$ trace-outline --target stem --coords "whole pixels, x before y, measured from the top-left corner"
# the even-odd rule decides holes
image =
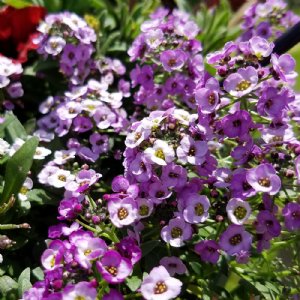
[[[31,227],[27,227],[27,228],[22,225],[24,224],[0,224],[0,230],[5,230],[20,229],[27,229]]]
[[[77,222],[84,227],[89,230],[93,232],[97,233],[97,230],[94,228],[86,224],[78,219],[76,219],[76,223]]]
[[[229,107],[234,104],[242,100],[240,99],[242,98],[238,98],[233,101],[219,108],[217,111],[218,112],[224,109],[225,108]]]
[[[122,296],[124,297],[124,299],[128,299],[141,298],[142,297],[141,293],[136,293],[138,294],[131,294]]]

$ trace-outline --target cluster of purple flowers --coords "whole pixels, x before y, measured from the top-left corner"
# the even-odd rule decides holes
[[[48,15],[38,28],[39,36],[35,41],[39,46],[37,52],[46,58],[49,56],[59,60],[61,72],[68,77],[73,85],[83,84],[84,81],[90,73],[93,62],[91,58],[93,52],[95,51],[94,44],[96,40],[96,32],[80,17],[74,13],[65,12],[61,13],[53,14]]]
[[[116,244],[114,248],[109,248],[104,240],[96,236],[90,231],[86,231],[81,228],[78,223],[73,223],[70,227],[63,223],[49,227],[49,237],[48,246],[42,255],[41,260],[44,270],[45,277],[43,281],[38,282],[28,291],[23,295],[23,299],[50,299],[54,300],[67,299],[88,299],[92,300],[97,298],[98,293],[97,289],[98,285],[96,278],[103,278],[101,289],[103,289],[106,281],[106,288],[108,284],[115,285],[122,282],[131,274],[133,267],[141,258],[141,251],[132,237],[125,238]],[[115,292],[122,299],[122,295],[112,288],[109,294],[102,299],[119,299],[114,297]]]
[[[247,9],[244,13],[243,17],[244,21],[242,25],[243,33],[240,40],[246,41],[255,36],[259,36],[266,39],[271,39],[273,40],[278,37],[288,28],[299,22],[300,18],[290,10],[288,10],[288,6],[286,2],[282,0],[267,0],[263,2],[257,1]]]
[[[39,108],[45,116],[38,121],[39,129],[36,133],[42,141],[49,142],[56,136],[68,136],[67,150],[55,151],[53,160],[46,165],[39,175],[39,182],[58,188],[65,188],[64,197],[59,206],[59,220],[76,222],[69,227],[63,223],[50,228],[48,247],[42,256],[45,278],[24,294],[24,299],[97,299],[123,299],[122,293],[110,287],[123,282],[132,274],[134,265],[142,258],[140,245],[152,237],[162,240],[168,250],[168,255],[155,262],[156,266],[143,279],[138,290],[145,299],[172,299],[180,295],[182,282],[172,276],[189,273],[185,260],[171,254],[195,252],[203,262],[217,264],[221,255],[232,257],[239,263],[247,263],[252,255],[270,247],[272,239],[279,237],[283,229],[291,231],[300,229],[300,205],[296,197],[287,195],[286,188],[291,189],[300,182],[300,142],[293,126],[300,122],[299,98],[292,88],[296,76],[294,59],[288,54],[280,55],[272,54],[274,44],[266,39],[278,35],[273,30],[275,21],[282,26],[288,19],[288,13],[277,19],[278,10],[285,9],[281,1],[268,1],[264,4],[255,4],[249,13],[248,39],[227,43],[224,48],[207,56],[207,63],[215,70],[215,74],[206,73],[201,53],[201,44],[195,38],[199,32],[197,25],[185,13],[160,9],[151,15],[151,20],[142,23],[142,31],[128,51],[132,61],[140,60],[141,64],[136,66],[130,73],[132,87],[139,87],[134,96],[136,105],[144,105],[153,112],[132,124],[125,139],[124,174],[114,178],[111,185],[112,193],[94,201],[88,191],[103,176],[85,164],[81,168],[72,162],[77,158],[91,164],[109,150],[108,129],[119,132],[127,126],[126,112],[121,108],[122,98],[129,95],[130,82],[119,80],[119,92],[113,93],[108,92],[111,76],[102,65],[101,79],[97,80],[89,78],[93,62],[87,63],[87,74],[78,81],[71,77],[72,89],[63,96],[49,97]],[[68,45],[74,47],[90,45],[95,41],[92,32],[80,18],[68,13],[50,16],[39,30],[44,33],[40,50],[42,54],[59,55],[61,66],[72,49],[66,50]],[[276,19],[272,18],[271,35],[262,37],[256,30],[266,24],[255,26],[258,21],[276,11]],[[114,65],[116,74],[123,74],[122,65],[107,59],[108,65]],[[209,234],[201,235],[201,228],[209,226]],[[260,62],[269,57],[271,63],[264,67]],[[116,232],[122,234],[123,239],[119,242]],[[77,60],[70,68],[79,68]],[[83,230],[80,226],[86,226],[90,231]]]
[[[144,105],[150,110],[165,110],[174,106],[177,101],[193,109],[197,109],[193,91],[196,85],[201,79],[204,73],[203,58],[201,54],[202,47],[200,42],[196,38],[200,30],[195,22],[191,20],[188,14],[179,10],[175,10],[171,13],[166,9],[161,8],[151,15],[151,19],[144,22],[141,26],[142,33],[137,37],[128,51],[131,61],[139,60],[140,62],[131,72],[132,87],[139,87],[134,95],[135,105]]]
[[[0,55],[0,92],[2,95],[0,96],[2,103],[4,109],[11,110],[15,107],[13,101],[15,101],[22,97],[24,93],[20,80],[20,76],[23,71],[23,69],[20,63],[15,62],[8,58]]]

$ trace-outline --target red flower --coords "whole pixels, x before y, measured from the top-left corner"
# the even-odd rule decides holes
[[[37,34],[36,32],[36,28],[39,23],[41,19],[43,19],[46,13],[45,9],[42,7],[34,6],[21,9],[17,9],[7,6],[0,9],[0,54],[5,56],[16,60],[22,63],[27,61],[27,54],[29,50],[36,49],[37,47],[32,41]]]

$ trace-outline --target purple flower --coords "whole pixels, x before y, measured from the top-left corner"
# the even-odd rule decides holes
[[[281,93],[279,93],[277,88],[273,87],[269,87],[265,89],[264,89],[260,98],[257,104],[257,110],[261,115],[265,115],[269,116],[273,118],[278,118],[282,116],[284,111],[288,104],[287,102],[288,96],[288,90],[285,90]]]
[[[62,300],[68,300],[81,299],[92,300],[96,300],[97,296],[97,292],[96,288],[93,287],[91,283],[82,281],[83,282],[80,282],[75,285],[67,286],[62,292]]]
[[[200,195],[196,193],[192,193],[187,197],[186,202],[186,206],[183,211],[183,216],[185,221],[189,223],[196,224],[204,222],[209,216],[208,211],[210,207],[210,203],[207,197],[203,195]]]
[[[148,276],[144,279],[141,285],[140,289],[143,297],[147,300],[155,300],[153,299],[167,300],[175,298],[180,294],[182,283],[181,281],[175,278],[171,277],[167,270],[163,266],[159,266],[152,269]]]
[[[287,204],[286,204],[282,211],[282,215],[284,216],[285,225],[286,227],[289,231],[298,230],[300,229],[300,205],[299,203],[291,202]]]
[[[230,255],[234,255],[242,250],[247,251],[251,248],[252,238],[251,234],[246,231],[245,230],[243,226],[239,225],[232,224],[224,231],[220,237],[220,241],[219,242],[220,246],[224,251]]]
[[[151,197],[150,199],[155,203],[159,204],[164,200],[168,198],[172,195],[172,191],[169,190],[167,186],[160,181],[158,181],[151,183],[149,186],[149,196]]]
[[[269,193],[270,195],[274,195],[279,192],[279,191],[281,187],[281,181],[274,168],[271,164],[262,164],[258,166],[247,171],[246,178],[248,182],[252,187],[255,191]]]
[[[192,235],[192,229],[191,225],[185,222],[182,218],[178,217],[170,220],[168,225],[164,226],[161,231],[161,237],[166,243],[170,243],[171,246],[176,247],[180,247],[184,245],[184,241],[190,239]]]
[[[284,54],[280,56],[276,54],[272,54],[271,58],[271,62],[272,66],[278,77],[284,81],[287,81],[289,76],[295,76],[296,74],[294,71],[296,64],[296,62],[294,58],[289,54]]]
[[[160,60],[162,64],[164,69],[169,72],[170,72],[181,69],[184,65],[187,58],[186,54],[181,50],[164,50],[160,55]]]
[[[186,267],[180,258],[173,256],[171,257],[163,257],[160,261],[160,265],[164,266],[167,270],[171,276],[174,276],[176,274],[182,275],[182,274],[186,273],[187,269]]]
[[[125,198],[116,200],[111,200],[109,201],[107,206],[111,221],[116,227],[120,228],[124,226],[132,224],[137,218],[137,204],[134,200],[133,198],[129,197]]]
[[[113,250],[110,250],[105,253],[101,259],[101,260],[96,262],[96,266],[98,270],[106,281],[112,284],[115,284],[123,282],[131,273],[132,271],[132,266],[129,260],[121,256],[117,251]]]
[[[226,209],[228,217],[232,223],[239,225],[242,225],[249,217],[251,213],[251,208],[248,202],[237,198],[231,198],[227,204]]]
[[[220,253],[219,254],[220,247],[218,243],[216,241],[212,240],[204,240],[195,245],[195,252],[200,255],[201,260],[202,260],[205,262],[209,262],[215,264],[216,264],[219,259]]]
[[[41,257],[41,261],[43,266],[46,270],[53,270],[61,266],[62,264],[64,252],[66,250],[64,245],[62,241],[58,240],[52,240],[48,247],[43,253]]]
[[[154,207],[153,201],[151,199],[141,198],[137,198],[136,201],[137,201],[138,209],[138,215],[140,219],[145,218],[151,215],[152,212]]]
[[[204,88],[198,89],[195,92],[195,99],[196,99],[199,106],[200,111],[204,114],[209,114],[215,111],[216,108],[219,103],[219,89],[220,91],[219,82],[214,78],[210,78],[206,83]]]
[[[250,66],[251,67],[242,68],[237,71],[237,73],[234,73],[230,75],[225,79],[224,84],[224,88],[227,92],[233,96],[237,97],[241,97],[251,92],[256,86],[258,82],[258,76],[257,72],[255,68]]]
[[[137,243],[135,239],[131,237],[127,237],[123,239],[118,243],[117,242],[116,247],[119,253],[124,257],[130,260],[132,265],[136,264],[141,258],[142,256],[142,251],[141,251],[140,247],[137,246]]]
[[[187,180],[187,173],[186,169],[181,166],[180,166],[173,163],[163,167],[162,172],[161,179],[167,187],[172,188],[170,187],[178,188],[182,187],[186,184]]]
[[[130,164],[128,169],[130,173],[132,173],[138,182],[145,182],[149,180],[151,178],[152,174],[152,165],[148,161],[143,153],[138,153],[135,158]]]
[[[74,258],[83,268],[87,269],[91,268],[92,264],[92,261],[98,258],[103,255],[106,251],[107,250],[107,246],[106,244],[102,239],[98,238],[83,237],[76,240],[76,248],[74,256]]]
[[[184,136],[180,141],[180,145],[177,149],[177,155],[179,160],[184,163],[189,163],[193,165],[200,165],[204,162],[205,158],[205,156],[208,150],[207,143],[203,141],[195,141],[192,137],[188,136]]]
[[[114,289],[110,288],[110,289],[109,293],[104,295],[102,299],[103,300],[124,300],[124,298],[122,294],[118,291]]]
[[[255,221],[255,226],[257,233],[262,234],[263,234],[270,239],[273,237],[278,237],[280,234],[281,230],[281,226],[279,222],[276,218],[271,212],[267,210],[263,210],[258,213],[256,223]]]
[[[45,52],[49,54],[55,56],[57,55],[62,51],[66,44],[66,41],[62,38],[57,36],[53,36],[49,38],[45,46]]]
[[[230,138],[234,138],[238,137],[242,139],[246,138],[249,134],[249,130],[254,127],[254,124],[250,115],[247,111],[241,110],[239,111],[234,112],[236,113],[226,115],[221,121],[221,125],[225,135],[229,137]]]
[[[263,57],[267,57],[270,56],[273,50],[274,46],[274,44],[269,42],[263,38],[258,36],[255,36],[249,40],[249,44],[251,53],[260,59]]]

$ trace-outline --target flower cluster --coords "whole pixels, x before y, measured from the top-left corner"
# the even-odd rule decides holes
[[[73,85],[82,84],[88,75],[90,74],[92,62],[91,55],[95,51],[94,44],[96,40],[96,32],[80,17],[74,13],[65,12],[61,13],[47,15],[44,21],[38,27],[39,36],[35,41],[39,46],[37,52],[45,57],[49,57],[58,58],[60,64],[60,68],[63,74],[68,77]]]
[[[288,28],[299,22],[300,18],[296,15],[290,10],[288,10],[288,6],[286,2],[282,0],[268,0],[263,3],[260,2],[256,2],[247,9],[244,13],[243,18],[244,20],[242,25],[243,33],[240,40],[246,41],[255,36],[259,36],[263,38],[273,40],[278,37]]]
[[[203,58],[201,54],[202,47],[200,42],[196,38],[200,30],[195,22],[189,19],[189,15],[179,10],[175,10],[171,13],[166,9],[160,9],[151,15],[151,19],[144,22],[141,26],[142,33],[137,37],[128,51],[131,61],[139,60],[140,62],[131,72],[132,87],[139,87],[134,95],[135,105],[144,105],[150,110],[158,109],[163,110],[173,107],[177,101],[193,109],[197,108],[196,107],[193,91],[196,85],[202,78],[204,74]]]
[[[43,281],[38,282],[28,291],[23,295],[23,299],[50,299],[96,299],[98,294],[97,289],[98,283],[95,278],[103,278],[101,289],[109,284],[114,285],[121,283],[131,274],[133,267],[141,258],[141,251],[133,238],[126,238],[117,243],[115,248],[109,248],[105,241],[101,238],[95,236],[92,232],[83,230],[78,223],[73,223],[70,227],[63,223],[49,227],[49,237],[48,246],[42,255],[41,260],[44,270],[45,277]],[[123,298],[115,289],[111,289],[109,294],[103,297],[111,296],[107,299],[115,299],[112,294],[117,293],[122,300]]]
[[[23,96],[24,92],[20,80],[19,82],[20,76],[23,71],[22,64],[15,62],[8,58],[0,55],[0,93],[1,93],[0,97],[2,101],[3,109],[10,110],[14,108],[14,105],[12,101],[16,101],[19,98]]]

